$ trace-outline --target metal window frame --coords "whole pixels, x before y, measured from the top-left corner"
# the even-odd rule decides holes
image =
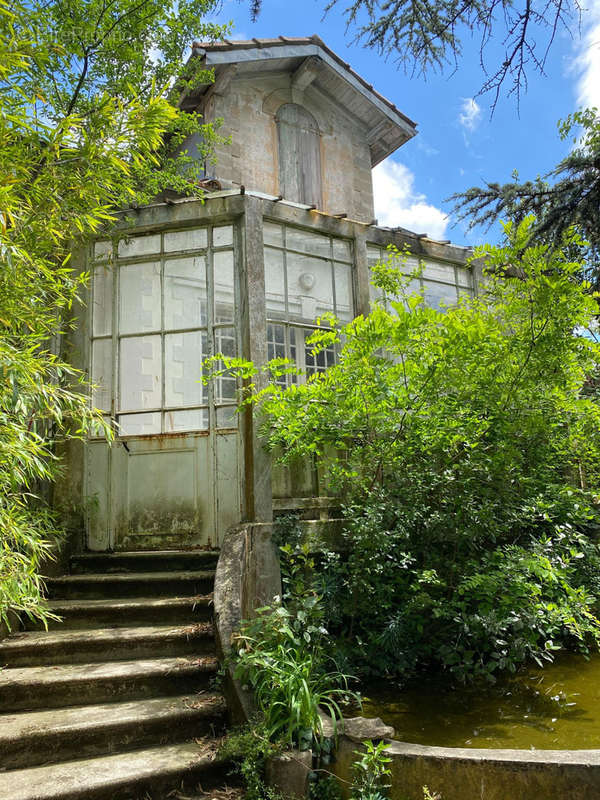
[[[233,332],[236,353],[240,353],[240,319],[235,310],[230,322],[215,322],[215,296],[214,253],[219,252],[231,252],[233,259],[233,305],[236,310],[240,308],[240,297],[241,251],[238,218],[233,218],[197,226],[207,230],[207,246],[181,250],[165,249],[165,235],[190,230],[191,226],[179,226],[151,232],[146,235],[160,235],[160,252],[122,257],[118,255],[119,242],[125,237],[111,237],[111,252],[97,259],[93,258],[96,241],[91,243],[87,256],[92,276],[90,291],[90,303],[91,313],[88,358],[91,376],[94,370],[93,353],[94,342],[101,340],[111,340],[112,389],[110,410],[103,410],[110,419],[117,439],[134,438],[149,434],[119,434],[118,419],[122,416],[133,416],[150,413],[160,413],[160,431],[150,435],[205,435],[209,432],[217,429],[217,408],[235,407],[235,403],[217,402],[215,388],[211,382],[207,387],[207,402],[193,405],[175,406],[166,403],[166,369],[165,348],[166,336],[170,334],[205,333],[207,337],[207,356],[215,355],[217,331],[227,328]],[[129,338],[139,338],[152,335],[160,337],[161,361],[161,406],[138,409],[121,408],[120,398],[121,340]],[[176,329],[165,325],[165,262],[203,255],[206,262],[206,292],[207,314],[206,325],[202,325]],[[124,334],[120,332],[121,267],[150,262],[160,262],[160,329]],[[113,278],[111,333],[95,336],[93,325],[95,281],[94,272],[99,265],[111,269]],[[208,410],[209,424],[207,429],[180,431],[166,430],[166,414],[175,411],[201,411]],[[214,229],[232,227],[231,243],[219,245],[213,243]],[[127,239],[147,234],[133,232]],[[92,439],[102,438],[91,435]]]

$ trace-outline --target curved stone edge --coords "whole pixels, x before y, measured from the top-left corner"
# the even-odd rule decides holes
[[[433,796],[439,796],[440,800],[555,800],[589,800],[600,796],[600,750],[559,751],[555,750],[501,750],[435,747],[388,740],[387,754],[391,759],[390,800],[423,800],[423,786],[428,786]],[[332,770],[337,776],[347,781],[351,779],[352,765],[360,746],[346,736],[341,736]]]

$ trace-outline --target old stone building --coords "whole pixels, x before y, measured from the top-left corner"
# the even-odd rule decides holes
[[[421,284],[427,302],[451,304],[477,288],[464,250],[405,230],[378,227],[374,219],[371,168],[415,135],[415,124],[359,77],[316,37],[195,45],[193,57],[214,68],[215,81],[180,99],[186,109],[199,109],[209,121],[222,117],[231,142],[217,151],[216,166],[207,165],[204,200],[172,198],[122,213],[120,224],[76,257],[93,278],[67,357],[89,372],[96,387],[91,399],[116,431],[111,446],[100,436],[67,447],[64,478],[56,488],[56,507],[72,511],[71,540],[47,583],[50,631],[35,630],[36,620],[24,618],[0,647],[0,797],[15,800],[62,800],[173,797],[183,785],[184,795],[209,800],[204,790],[229,784],[227,765],[215,759],[218,735],[231,711],[247,718],[251,702],[229,681],[226,701],[214,680],[240,620],[281,591],[278,562],[269,538],[272,513],[289,507],[326,513],[320,476],[306,462],[285,470],[273,466],[261,444],[251,412],[236,414],[236,384],[230,377],[202,383],[204,358],[218,352],[250,358],[259,366],[274,356],[290,358],[307,376],[326,369],[337,358],[333,349],[315,357],[306,343],[319,315],[331,310],[344,322],[369,311],[372,295],[368,272],[390,243],[411,249],[409,265],[424,260]]]
[[[323,494],[316,475],[308,468],[274,471],[258,440],[250,417],[235,414],[235,382],[225,379],[202,385],[202,359],[215,352],[243,355],[259,364],[276,355],[291,358],[309,375],[334,361],[334,351],[314,358],[304,343],[320,314],[331,310],[343,321],[370,309],[369,265],[382,256],[388,243],[409,247],[413,261],[424,258],[423,289],[428,303],[454,303],[461,293],[473,291],[473,276],[465,265],[467,251],[402,229],[379,228],[374,218],[371,169],[415,135],[417,126],[314,36],[194,45],[193,56],[214,70],[215,81],[181,98],[183,108],[200,110],[208,122],[223,118],[222,130],[231,140],[216,151],[216,164],[205,166],[210,189],[203,200],[175,199],[126,213],[111,237],[96,242],[87,257],[94,277],[86,322],[79,328],[77,349],[97,386],[93,401],[112,420],[118,437],[111,448],[99,437],[72,458],[70,485],[87,514],[86,547],[96,550],[218,545],[228,527],[243,520],[269,520],[274,506],[294,505],[295,499]],[[186,145],[192,154],[199,144],[192,139]]]

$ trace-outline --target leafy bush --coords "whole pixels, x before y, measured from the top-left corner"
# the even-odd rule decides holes
[[[550,660],[560,648],[587,651],[598,644],[600,626],[595,614],[600,568],[600,554],[594,538],[600,530],[600,407],[592,386],[600,361],[600,349],[591,335],[581,335],[598,309],[597,298],[578,279],[582,264],[572,262],[562,251],[529,244],[530,219],[517,227],[506,225],[506,246],[482,248],[477,254],[488,265],[487,282],[476,298],[463,298],[456,307],[439,310],[425,306],[422,296],[409,294],[395,264],[398,254],[376,269],[375,281],[386,294],[368,314],[339,329],[331,319],[312,339],[315,350],[335,344],[340,354],[337,365],[284,389],[275,382],[250,398],[264,414],[263,431],[270,446],[283,453],[282,460],[314,456],[345,504],[344,555],[325,551],[315,572],[315,590],[322,595],[343,667],[367,673],[391,673],[405,677],[426,666],[446,669],[464,679],[516,668],[527,659]],[[251,364],[231,360],[227,366],[248,379],[257,373]],[[286,366],[276,362],[267,367],[275,377]]]

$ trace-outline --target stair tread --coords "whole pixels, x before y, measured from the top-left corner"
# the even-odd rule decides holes
[[[90,642],[104,642],[109,643],[124,640],[129,642],[155,640],[159,642],[170,639],[184,637],[196,637],[213,636],[213,625],[209,622],[192,622],[188,624],[178,625],[169,624],[114,628],[110,627],[94,627],[78,630],[26,631],[14,633],[0,643],[0,665],[4,654],[9,655],[12,651],[21,650],[26,647],[36,648],[41,645],[46,647],[59,646],[68,643],[85,645]]]
[[[133,550],[109,552],[103,551],[89,551],[73,554],[77,558],[92,558],[101,557],[109,559],[113,559],[126,558],[134,556],[153,557],[162,557],[187,555],[194,556],[199,554],[214,555],[218,555],[220,551],[217,549],[203,549],[197,548],[195,549],[175,549],[153,550]]]
[[[214,578],[215,570],[192,570],[156,572],[90,573],[67,575],[46,579],[49,585],[89,583],[107,583],[122,582],[127,583],[135,581],[149,581],[156,582],[180,580],[200,580]]]
[[[124,678],[192,674],[197,671],[208,672],[216,670],[218,661],[215,656],[194,656],[192,657],[175,657],[148,659],[139,659],[127,661],[112,661],[77,664],[67,664],[10,668],[0,671],[0,686],[22,685],[47,686],[57,683]]]
[[[224,699],[221,695],[207,692],[203,694],[185,695],[151,698],[133,701],[94,704],[47,710],[8,713],[0,715],[0,751],[4,743],[41,734],[50,735],[59,733],[85,731],[91,728],[109,728],[116,724],[120,725],[137,724],[153,719],[164,720],[166,725],[187,715],[192,716],[220,715],[224,713],[226,707]]]
[[[57,613],[67,613],[75,609],[83,609],[98,610],[96,609],[154,607],[158,609],[168,607],[185,606],[191,603],[199,605],[210,604],[214,596],[210,593],[205,595],[191,596],[143,597],[78,599],[50,600],[47,605],[50,611]]]
[[[49,765],[9,771],[0,774],[0,797],[16,800],[58,800],[75,796],[75,792],[83,797],[93,792],[113,792],[139,781],[178,775],[194,767],[210,766],[214,761],[214,745],[187,742],[182,744],[161,746],[107,756],[70,761]]]

